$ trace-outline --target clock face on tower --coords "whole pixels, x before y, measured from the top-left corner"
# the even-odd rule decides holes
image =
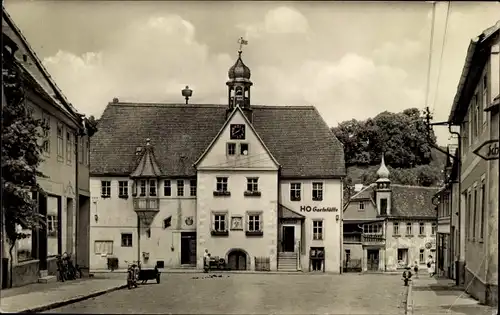
[[[230,127],[230,139],[242,140],[245,139],[245,125],[243,124],[231,124]]]

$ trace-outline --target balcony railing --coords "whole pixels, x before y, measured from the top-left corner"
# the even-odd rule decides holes
[[[134,209],[137,210],[158,210],[159,208],[159,200],[158,198],[136,197],[138,198],[134,198]]]
[[[368,243],[372,244],[379,243],[384,243],[385,241],[385,239],[384,235],[380,234],[363,234],[361,238],[362,243]]]

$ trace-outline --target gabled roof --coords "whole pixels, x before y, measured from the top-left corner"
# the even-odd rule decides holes
[[[457,87],[457,91],[454,98],[451,111],[448,120],[451,123],[459,123],[464,116],[469,104],[469,102],[485,63],[489,55],[489,50],[485,49],[485,46],[491,45],[491,39],[499,35],[500,27],[500,19],[495,25],[485,30],[478,36],[470,41],[462,73]]]
[[[157,177],[161,176],[161,170],[156,161],[153,148],[150,144],[150,139],[147,139],[146,147],[144,148],[141,156],[136,168],[130,175],[131,178],[135,178],[142,177],[142,178],[149,177]]]
[[[440,187],[434,187],[412,186],[407,185],[391,184],[391,213],[390,217],[402,217],[409,218],[413,217],[417,218],[424,217],[432,218],[436,217],[436,212],[433,204],[432,203],[432,197],[439,191]],[[375,185],[372,184],[361,191],[364,196],[369,196],[370,199],[375,200]],[[358,200],[361,198],[355,198]]]
[[[278,218],[283,219],[303,219],[306,217],[305,216],[294,211],[286,207],[281,204],[279,204],[278,207]]]
[[[371,188],[375,185],[373,184],[366,186],[361,190],[350,198],[350,200],[359,200],[372,199],[372,190],[369,188]]]
[[[149,138],[155,145],[155,154],[163,176],[175,177],[196,176],[196,171],[193,165],[213,140],[226,120],[227,105],[204,105],[133,103],[109,103],[99,121],[99,129],[92,139],[91,146],[91,176],[120,175],[128,176],[135,168],[136,158],[136,147],[142,146],[144,139]],[[252,125],[281,167],[281,176],[289,178],[337,178],[346,175],[343,147],[313,106],[268,106],[252,105]]]
[[[245,120],[246,125],[248,125],[257,138],[260,143],[268,154],[277,167],[280,167],[280,164],[276,160],[263,141],[253,126],[253,124],[249,121],[247,117],[239,106],[237,105],[233,110],[226,120],[226,121],[220,129],[216,136],[215,136],[210,144],[202,154],[195,162],[193,165],[195,167],[199,164],[208,153],[219,138],[222,133],[236,113],[239,112]]]

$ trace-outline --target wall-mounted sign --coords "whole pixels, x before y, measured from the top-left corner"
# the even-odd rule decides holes
[[[339,210],[335,207],[319,207],[313,206],[315,207],[307,206],[301,206],[300,209],[301,212],[336,212]]]
[[[191,217],[187,217],[185,220],[185,222],[187,226],[191,226],[194,222],[193,217],[189,216]]]
[[[431,249],[432,247],[432,243],[431,242],[427,242],[425,245],[426,250],[427,249]]]
[[[494,160],[499,159],[499,140],[497,139],[492,139],[494,140],[489,140],[484,142],[483,144],[473,151],[473,153],[485,160]]]

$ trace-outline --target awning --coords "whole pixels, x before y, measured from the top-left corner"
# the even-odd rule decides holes
[[[302,215],[280,204],[278,206],[278,218],[281,219],[295,219],[304,220],[305,218],[306,217]]]

